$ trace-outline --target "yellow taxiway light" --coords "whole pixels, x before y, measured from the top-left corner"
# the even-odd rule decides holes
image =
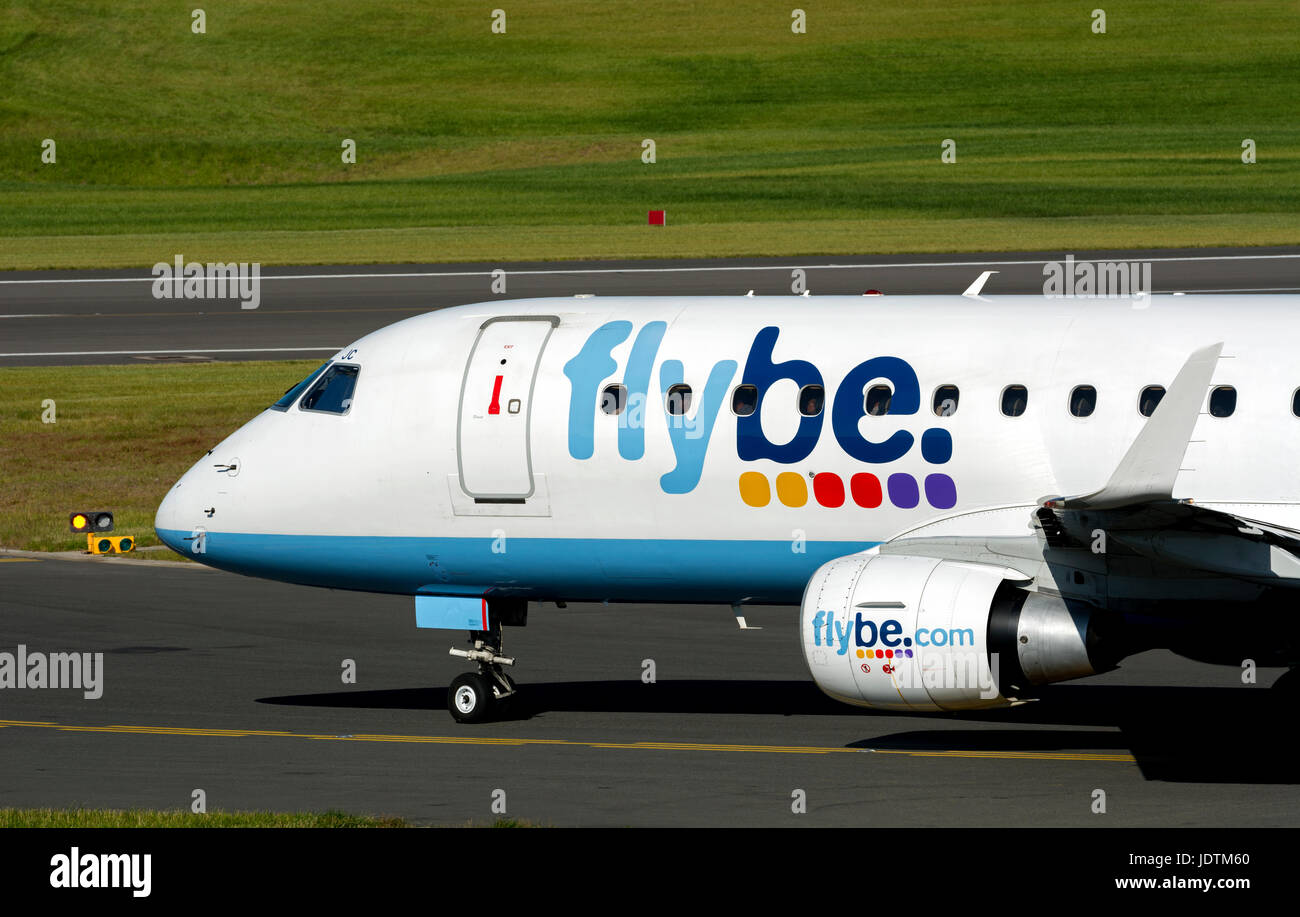
[[[135,546],[134,538],[130,536],[111,536],[88,533],[87,538],[88,552],[94,554],[120,554],[132,551]]]

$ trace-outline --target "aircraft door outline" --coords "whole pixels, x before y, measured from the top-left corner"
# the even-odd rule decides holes
[[[457,432],[457,463],[460,488],[477,503],[507,502],[523,503],[534,494],[535,487],[531,459],[531,421],[533,398],[542,355],[559,318],[551,315],[494,316],[481,325],[466,362],[458,407]],[[526,395],[521,389],[526,378]]]

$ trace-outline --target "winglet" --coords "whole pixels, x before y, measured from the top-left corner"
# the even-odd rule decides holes
[[[1000,271],[985,271],[963,292],[963,296],[976,299],[982,299],[980,293],[990,277]]]
[[[1172,499],[1172,490],[1224,344],[1220,342],[1195,351],[1183,365],[1167,392],[1102,489],[1089,495],[1046,501],[1044,505],[1054,509],[1104,509]]]

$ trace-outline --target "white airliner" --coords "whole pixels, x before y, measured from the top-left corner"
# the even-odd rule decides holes
[[[436,311],[392,325],[358,340],[205,455],[167,494],[155,522],[164,542],[212,567],[294,583],[414,596],[417,625],[467,631],[473,648],[451,650],[479,665],[448,688],[449,711],[461,722],[486,719],[517,690],[505,670],[500,626],[525,624],[528,602],[589,601],[732,604],[801,604],[800,641],[814,680],[830,697],[861,706],[926,712],[1025,702],[1042,685],[1111,669],[1124,656],[1156,646],[1216,664],[1296,665],[1300,654],[1290,592],[1300,580],[1300,368],[1295,359],[1300,297],[1149,295],[1115,300],[940,296],[864,297],[574,297],[491,302]]]

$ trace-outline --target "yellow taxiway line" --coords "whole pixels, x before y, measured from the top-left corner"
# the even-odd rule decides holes
[[[656,751],[684,751],[793,754],[822,754],[869,753],[918,757],[1135,763],[1136,759],[1130,754],[1075,752],[1024,751],[991,751],[948,749],[915,749],[725,744],[674,742],[607,742],[509,737],[372,734],[337,735],[297,733],[280,731],[116,725],[94,726],[32,721],[0,720],[0,727],[45,728],[68,732],[79,732],[234,738],[255,737],[290,738],[328,741],[490,746],[560,746],[581,748]]]

